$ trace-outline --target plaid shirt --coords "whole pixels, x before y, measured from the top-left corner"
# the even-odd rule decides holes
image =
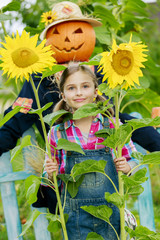
[[[104,148],[104,145],[97,145],[97,143],[102,143],[104,140],[104,138],[95,136],[95,132],[99,131],[99,130],[103,129],[103,125],[104,119],[102,115],[98,114],[94,119],[92,123],[88,137],[87,143],[85,142],[81,132],[79,128],[75,126],[74,122],[75,121],[71,120],[65,122],[64,125],[68,139],[70,142],[74,142],[80,145],[82,149],[88,149],[88,150]],[[51,152],[53,157],[55,154],[55,157],[59,165],[59,173],[61,174],[65,173],[66,157],[66,151],[62,149],[60,150],[56,150],[56,154],[53,147],[51,147]],[[137,160],[130,157],[132,152],[137,150],[130,139],[130,142],[123,147],[122,152],[122,156],[126,158],[131,167],[132,168],[137,165]],[[50,144],[57,148],[58,139],[62,138],[61,132],[59,129],[60,124],[52,127],[51,131],[51,135]],[[109,126],[110,128],[114,128],[114,126],[109,120]],[[111,149],[112,155],[114,160],[115,156],[113,150]],[[46,172],[44,168],[43,176],[47,175],[46,174]],[[47,154],[45,160],[48,158]]]

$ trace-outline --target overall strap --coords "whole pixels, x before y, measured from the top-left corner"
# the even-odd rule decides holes
[[[66,139],[67,140],[68,140],[66,132],[64,125],[64,123],[60,123],[59,130],[60,131],[61,131],[62,138]]]
[[[103,128],[105,129],[109,129],[109,125],[110,126],[108,117],[104,116]],[[106,146],[105,145],[106,152],[108,152],[110,148]]]
[[[109,121],[108,117],[104,116],[104,120],[103,125],[104,129],[109,128]]]

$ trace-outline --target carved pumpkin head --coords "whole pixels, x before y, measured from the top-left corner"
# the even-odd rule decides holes
[[[82,21],[66,21],[68,22],[63,22],[53,26],[48,29],[46,36],[46,45],[51,45],[53,50],[55,54],[53,55],[55,59],[56,59],[58,63],[62,63],[72,61],[87,61],[91,55],[94,49],[95,45],[95,33],[93,27],[89,23]]]

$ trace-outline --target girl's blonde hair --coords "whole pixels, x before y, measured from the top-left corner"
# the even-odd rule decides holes
[[[86,65],[81,65],[77,63],[72,63],[64,70],[60,78],[59,83],[57,83],[59,88],[60,92],[63,92],[64,90],[64,85],[68,77],[75,73],[79,71],[89,75],[92,79],[96,89],[97,87],[98,89],[98,81],[96,76],[92,70],[91,69],[91,68]],[[70,107],[69,107],[63,99],[61,99],[55,106],[53,112],[63,109],[67,111],[71,111]],[[107,99],[106,98],[100,95],[97,95],[96,100],[95,98],[95,103],[100,102],[100,101],[103,102]],[[114,112],[112,108],[109,108],[108,110],[110,115],[114,115]],[[59,121],[57,122],[62,122],[62,119]]]

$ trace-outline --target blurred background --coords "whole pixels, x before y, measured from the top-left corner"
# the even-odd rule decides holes
[[[92,55],[92,57],[104,51],[108,51],[112,44],[112,37],[115,37],[118,44],[122,42],[128,42],[132,32],[132,41],[141,41],[148,46],[148,61],[144,63],[145,67],[143,70],[144,75],[141,79],[140,77],[141,87],[145,89],[143,95],[129,95],[124,98],[121,108],[121,112],[131,113],[132,112],[138,112],[144,117],[151,117],[152,109],[154,107],[160,107],[160,1],[123,0],[122,1],[112,0],[108,1],[102,0],[75,0],[74,2],[79,5],[83,13],[100,18],[103,24],[101,27],[95,28],[96,36],[96,45]],[[24,29],[32,35],[39,33],[43,30],[40,21],[42,13],[50,11],[53,4],[61,1],[49,0],[18,0],[20,1],[0,0],[0,42],[5,41],[5,35],[11,35],[17,31],[21,33]],[[6,74],[2,76],[2,71],[0,71],[0,118],[2,118],[4,110],[14,102],[23,84],[22,82],[18,81],[17,84],[12,79],[8,82]],[[154,207],[156,231],[160,232],[160,168],[156,166],[149,166],[150,170]],[[26,202],[24,195],[23,182],[19,182],[16,186],[17,190],[22,222],[25,223],[29,207]],[[0,240],[5,240],[7,238],[4,220],[2,203],[0,198]],[[17,171],[23,168],[23,161],[20,159],[13,163],[14,170]],[[34,240],[34,238],[32,231],[24,239]],[[61,234],[57,233],[59,235],[53,235],[53,239],[59,239]]]

